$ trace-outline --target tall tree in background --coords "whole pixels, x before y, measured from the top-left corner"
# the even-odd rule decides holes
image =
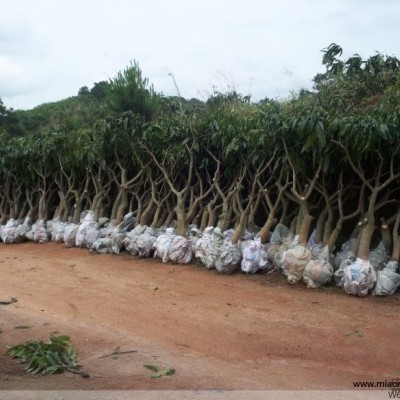
[[[134,61],[124,70],[120,72],[112,79],[110,79],[108,94],[108,102],[112,111],[117,112],[133,111],[139,114],[149,121],[155,113],[156,113],[160,103],[161,95],[155,92],[153,85],[150,85],[148,79],[143,77],[138,62]]]

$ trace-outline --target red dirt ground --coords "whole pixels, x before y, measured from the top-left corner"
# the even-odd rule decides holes
[[[166,264],[154,259],[136,259],[125,253],[118,255],[92,255],[88,251],[53,243],[41,245],[27,243],[16,245],[0,245],[0,298],[15,297],[19,301],[9,305],[0,305],[0,371],[0,389],[353,389],[352,382],[399,378],[400,292],[388,298],[355,298],[334,287],[312,290],[302,285],[289,286],[281,274],[247,276],[239,273],[227,277],[194,265],[185,266]],[[68,335],[83,367],[91,376],[87,379],[68,373],[55,376],[34,377],[27,374],[22,365],[4,353],[5,347],[30,340],[47,339],[52,332]],[[148,370],[142,366],[146,363],[175,367],[175,375],[152,379]],[[112,356],[116,347],[122,351],[137,351]]]

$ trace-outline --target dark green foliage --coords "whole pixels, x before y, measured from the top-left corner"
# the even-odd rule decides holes
[[[86,374],[80,371],[76,354],[70,345],[68,336],[51,336],[48,342],[38,341],[30,341],[24,344],[14,346],[8,349],[7,352],[11,357],[21,359],[21,362],[26,363],[26,367],[27,371],[34,375],[41,373],[42,375],[50,374],[50,375],[63,372],[65,370],[85,376]]]
[[[107,101],[112,111],[117,112],[133,111],[148,120],[156,113],[160,103],[161,96],[155,92],[153,86],[149,84],[149,80],[143,77],[138,63],[134,61],[123,71],[118,73],[114,78],[110,80],[107,95]]]

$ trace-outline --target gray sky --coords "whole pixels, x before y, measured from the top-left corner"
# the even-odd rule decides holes
[[[176,90],[169,73],[173,73],[182,96],[206,98],[215,87],[221,91],[234,88],[244,95],[251,94],[254,101],[265,97],[284,98],[303,87],[310,88],[312,79],[316,73],[323,71],[321,50],[333,42],[343,46],[345,58],[357,52],[364,58],[377,52],[400,57],[400,1],[394,0],[254,0],[3,0],[1,5],[0,24],[0,96],[7,107],[27,109],[45,103],[76,95],[80,87],[111,78],[133,60],[137,60],[145,76],[154,84],[156,90],[168,95],[176,95]]]

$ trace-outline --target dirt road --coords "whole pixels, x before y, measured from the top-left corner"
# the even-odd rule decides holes
[[[355,298],[334,287],[311,291],[302,285],[290,286],[280,274],[247,276],[240,273],[230,276],[223,276],[194,265],[184,266],[165,264],[153,259],[136,259],[126,253],[119,255],[91,255],[87,250],[66,248],[61,244],[52,243],[41,245],[27,243],[16,245],[0,245],[0,297],[14,296],[18,301],[9,305],[0,305],[0,389],[267,389],[353,389],[352,382],[399,378],[400,292],[388,298]],[[91,376],[88,380],[68,373],[56,376],[33,377],[26,374],[23,366],[5,354],[4,347],[34,339],[47,339],[52,332],[69,335],[83,367]],[[176,375],[153,379],[143,365],[150,362],[162,366],[173,366],[176,370]],[[116,349],[126,354],[112,354]]]

